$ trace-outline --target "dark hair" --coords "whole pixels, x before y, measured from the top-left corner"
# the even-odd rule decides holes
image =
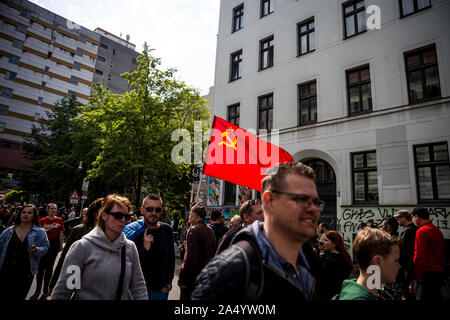
[[[198,203],[191,208],[191,212],[192,211],[197,214],[200,218],[204,219],[206,216],[207,212],[204,206]]]
[[[319,226],[322,225],[325,229],[329,230],[329,227],[327,223],[325,222],[323,222],[319,224]]]
[[[249,215],[251,214],[252,207],[257,204],[260,204],[259,200],[252,199],[247,201],[242,204],[239,210],[240,218],[241,216],[242,221],[244,221],[244,217],[243,216],[244,214]]]
[[[393,235],[398,236],[398,230],[399,224],[396,218],[392,217],[386,217],[382,220],[386,221],[385,224],[389,225],[391,230],[390,233]]]
[[[351,271],[354,271],[354,268],[352,260],[350,255],[345,247],[345,245],[342,237],[337,231],[331,230],[325,233],[326,237],[334,244],[336,249],[339,253],[344,259],[348,266],[350,267]]]
[[[212,210],[211,215],[211,220],[215,220],[214,221],[218,219],[222,216],[222,211],[217,209],[213,209],[215,210]]]
[[[28,204],[21,207],[20,206],[20,210],[17,212],[15,220],[15,226],[17,226],[21,224],[21,215],[22,211],[26,208],[31,207],[33,211],[33,215],[32,224],[39,226],[39,220],[36,207],[32,204]]]
[[[413,217],[414,216],[417,216],[425,220],[429,220],[429,214],[428,209],[427,209],[423,207],[417,207],[413,209],[411,213]]]
[[[160,195],[154,193],[150,193],[152,194],[148,194],[143,200],[142,203],[142,207],[144,207],[145,202],[148,200],[157,200],[161,201],[161,205],[162,203],[163,202],[161,197],[160,196]]]
[[[266,175],[262,181],[262,193],[266,190],[282,190],[285,183],[285,177],[289,174],[294,174],[306,177],[315,180],[316,176],[314,170],[310,167],[306,165],[301,162],[286,162],[275,165],[268,170]]]
[[[89,205],[87,212],[83,215],[83,222],[89,225],[95,225],[96,221],[96,217],[95,216],[98,212],[101,209],[104,198],[99,198],[95,200]]]

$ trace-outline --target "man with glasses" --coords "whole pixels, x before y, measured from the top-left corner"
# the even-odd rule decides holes
[[[174,276],[175,264],[175,253],[173,235],[172,229],[170,225],[159,220],[163,212],[162,201],[159,195],[153,194],[149,194],[143,201],[140,209],[144,219],[133,222],[125,227],[124,232],[127,238],[134,241],[138,250],[142,270],[147,286],[149,300],[167,300],[169,292],[172,288],[172,281]]]
[[[318,264],[311,247],[308,242],[315,234],[321,211],[324,207],[324,202],[319,199],[315,182],[315,173],[311,168],[301,163],[282,163],[271,168],[262,182],[262,200],[264,215],[264,222],[257,221],[237,233],[232,242],[232,246],[213,258],[197,277],[191,299],[198,300],[260,299],[265,300],[312,300],[315,296],[315,281],[314,277],[317,272]]]

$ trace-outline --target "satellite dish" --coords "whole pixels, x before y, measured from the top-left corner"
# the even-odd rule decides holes
[[[130,37],[130,36],[128,33],[126,36],[126,39],[129,43]]]

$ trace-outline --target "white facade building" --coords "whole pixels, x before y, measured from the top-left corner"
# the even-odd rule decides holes
[[[361,222],[371,220],[380,225],[382,218],[402,208],[410,209],[419,205],[429,208],[433,222],[440,227],[446,238],[450,238],[450,169],[448,149],[450,134],[450,0],[417,1],[409,0],[221,0],[212,113],[246,129],[278,129],[280,136],[280,145],[292,155],[295,160],[308,163],[317,171],[319,195],[327,202],[323,217],[342,233],[349,249]],[[221,204],[225,204],[224,199],[226,192],[222,186]]]

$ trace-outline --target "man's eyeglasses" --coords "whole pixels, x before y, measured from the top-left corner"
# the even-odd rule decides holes
[[[301,194],[292,193],[275,190],[271,190],[271,192],[286,195],[290,197],[295,201],[297,205],[299,205],[304,208],[307,208],[313,205],[321,211],[325,208],[325,202],[321,200],[318,198],[313,198],[307,195]]]
[[[162,207],[155,207],[157,208],[151,207],[148,207],[144,208],[147,212],[152,213],[154,210],[157,213],[161,213],[163,209]]]
[[[121,212],[117,212],[107,211],[105,212],[109,215],[112,215],[115,219],[120,220],[123,218],[125,218],[126,221],[129,221],[131,218],[131,214]]]

